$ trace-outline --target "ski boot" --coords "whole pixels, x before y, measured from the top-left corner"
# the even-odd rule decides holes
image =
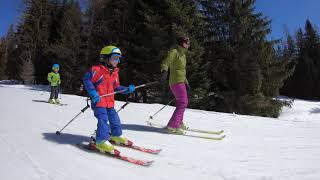
[[[180,135],[185,134],[184,130],[181,128],[176,128],[168,127],[167,125],[166,129],[167,133],[173,134],[177,134]]]
[[[186,125],[186,124],[182,122],[179,128],[183,130],[186,130],[190,128]]]
[[[133,142],[132,142],[126,138],[122,136],[110,136],[110,141],[113,143],[120,145],[120,144],[124,145],[129,146],[133,145]]]
[[[111,154],[116,155],[120,154],[120,152],[114,148],[112,144],[108,141],[103,141],[99,143],[95,143],[95,148],[99,151],[104,153],[108,153]]]
[[[55,104],[55,100],[54,99],[50,99],[49,98],[48,103],[53,104]]]
[[[60,101],[57,99],[55,99],[55,104],[60,104]]]

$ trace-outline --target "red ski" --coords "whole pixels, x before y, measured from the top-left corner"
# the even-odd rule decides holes
[[[129,157],[122,155],[121,155],[120,151],[116,150],[115,149],[115,154],[113,154],[105,152],[101,152],[98,150],[96,148],[94,143],[79,143],[78,146],[87,150],[88,150],[105,155],[125,161],[138,165],[145,166],[149,166],[155,161],[148,161],[140,160]]]
[[[122,146],[125,147],[140,151],[147,153],[154,154],[158,154],[163,150],[161,149],[151,149],[145,148],[141,146],[135,145],[132,141],[128,141],[128,144],[118,144],[113,141],[108,141],[114,145]],[[91,135],[91,139],[95,142],[95,138],[92,136]]]
[[[130,148],[140,151],[153,154],[159,154],[161,151],[161,149],[150,149],[139,146],[133,144],[133,142],[129,141],[129,144],[118,144],[113,141],[111,141],[109,142],[115,145],[119,145],[121,146]]]

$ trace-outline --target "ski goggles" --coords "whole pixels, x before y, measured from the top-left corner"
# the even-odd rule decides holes
[[[121,55],[117,54],[112,54],[109,60],[115,62],[120,63],[121,62],[120,57],[121,59]]]
[[[120,57],[121,59],[121,55],[117,54],[112,54],[111,56],[109,55],[100,55],[100,59],[106,62],[107,61],[111,61],[119,63],[121,62]]]

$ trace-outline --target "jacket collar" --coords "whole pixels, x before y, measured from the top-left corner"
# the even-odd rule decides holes
[[[187,51],[188,50],[184,48],[179,45],[177,47],[177,52],[178,50],[179,54],[183,54],[184,55]]]
[[[110,70],[106,67],[103,65],[99,65],[101,69],[102,69],[108,73],[110,73]],[[115,67],[112,73],[115,73],[113,72],[118,73],[119,69],[118,66],[116,69]]]

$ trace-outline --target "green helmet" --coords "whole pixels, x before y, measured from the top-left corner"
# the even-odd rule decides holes
[[[110,46],[105,46],[105,47],[101,49],[100,54],[101,55],[106,55],[111,56],[113,54],[117,54],[121,56],[121,52],[120,49],[115,46],[108,45]]]

